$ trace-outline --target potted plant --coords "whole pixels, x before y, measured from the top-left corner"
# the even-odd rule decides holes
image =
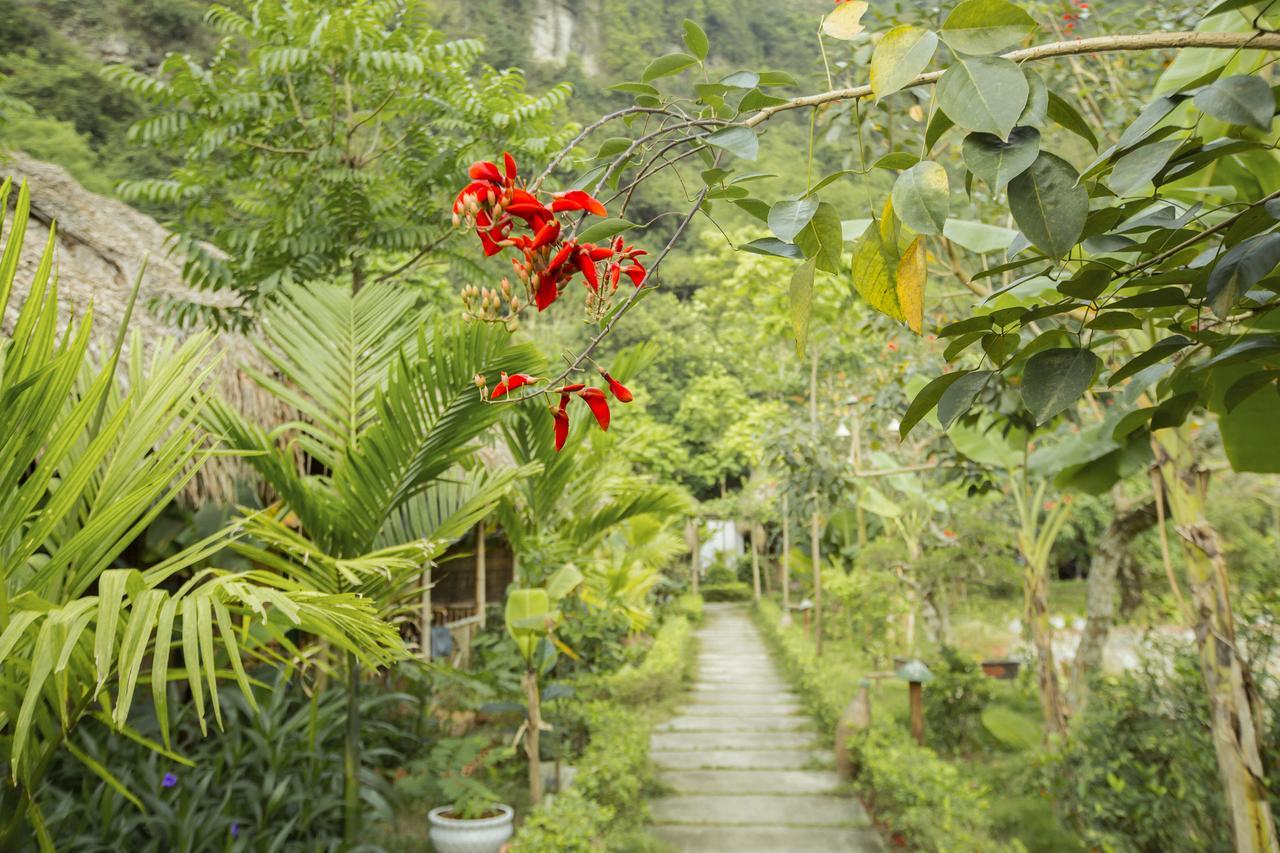
[[[470,737],[459,740],[445,739],[432,750],[431,762],[438,770],[437,785],[450,804],[434,808],[429,812],[430,836],[434,849],[440,853],[498,853],[513,833],[513,808],[499,802],[499,796],[484,782],[488,772],[501,757],[503,749],[494,747],[486,738]]]

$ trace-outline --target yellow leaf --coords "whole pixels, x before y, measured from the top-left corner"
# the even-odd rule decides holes
[[[823,21],[822,29],[826,35],[839,40],[851,40],[864,30],[861,19],[868,9],[868,3],[863,0],[848,0],[835,8]]]
[[[918,335],[922,334],[923,326],[924,295],[927,273],[926,254],[923,235],[917,235],[902,255],[897,268],[896,292],[898,301],[909,329]]]
[[[855,246],[852,264],[852,274],[855,290],[873,308],[900,322],[906,321],[897,292],[895,277],[896,269],[888,263],[882,248],[881,232],[873,222],[868,227]]]

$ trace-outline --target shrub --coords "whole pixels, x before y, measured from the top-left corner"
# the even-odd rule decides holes
[[[577,771],[571,785],[529,816],[512,842],[514,851],[560,851],[570,853],[603,849],[607,835],[633,833],[645,823],[644,792],[651,782],[648,762],[649,724],[643,706],[676,693],[691,671],[694,656],[690,621],[677,616],[664,623],[644,660],[638,665],[628,665],[598,681],[594,690],[601,698],[583,705],[581,715],[590,739],[574,765]]]
[[[931,669],[936,678],[923,691],[925,717],[930,743],[944,751],[954,752],[981,746],[989,742],[981,715],[993,696],[991,682],[983,673],[979,664],[949,645],[940,648],[940,658]]]
[[[748,584],[737,581],[727,581],[729,582],[705,584],[700,589],[702,599],[707,602],[748,601],[753,597],[752,589]]]
[[[1068,742],[1045,771],[1045,782],[1068,820],[1075,822],[1088,846],[1100,849],[1182,851],[1229,851],[1228,823],[1209,730],[1208,709],[1195,657],[1184,651],[1173,655],[1171,669],[1166,673],[1167,662],[1150,662],[1139,671],[1099,680],[1091,690],[1086,711]]]
[[[703,599],[700,595],[685,593],[676,598],[672,606],[672,613],[677,617],[682,616],[692,624],[700,624],[703,618]]]
[[[985,789],[971,781],[962,781],[959,768],[939,758],[932,750],[916,745],[891,721],[873,723],[872,729],[853,738],[850,745],[856,754],[855,764],[861,768],[855,784],[880,820],[905,837],[913,850],[1008,850],[989,836],[991,826]],[[771,601],[763,601],[756,611],[758,625],[808,706],[825,731],[833,732],[839,717],[856,689],[856,677],[849,663],[835,655],[817,658],[812,642],[797,628],[779,628],[780,609]]]
[[[873,724],[872,728],[854,738],[850,745],[856,752],[860,769],[856,784],[880,819],[905,838],[912,849],[931,851],[1020,849],[1020,844],[1004,845],[992,839],[987,791],[974,780],[962,778],[959,767],[941,759],[932,750],[915,745],[903,731],[891,725]]]

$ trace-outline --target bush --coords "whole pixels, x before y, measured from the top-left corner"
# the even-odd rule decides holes
[[[912,849],[941,851],[1010,849],[990,837],[991,824],[985,790],[974,782],[962,780],[959,768],[939,758],[932,750],[914,745],[903,730],[890,721],[873,723],[873,728],[850,741],[860,771],[855,783],[864,798],[875,810],[877,818],[905,837]],[[766,600],[757,609],[757,623],[812,712],[826,731],[834,733],[837,721],[857,687],[849,663],[832,654],[818,659],[811,641],[798,628],[780,629],[778,605]]]
[[[704,584],[700,589],[702,599],[707,602],[739,602],[751,600],[753,596],[752,589],[748,584],[737,581],[727,581],[729,582]]]
[[[677,693],[693,668],[693,644],[689,620],[677,616],[664,623],[644,660],[638,665],[628,665],[598,681],[594,691],[601,697],[581,707],[589,740],[574,765],[577,771],[571,786],[528,817],[513,840],[514,851],[557,851],[571,853],[603,849],[608,835],[633,833],[645,823],[644,791],[652,784],[648,763],[649,723],[643,706]]]
[[[943,646],[940,650],[940,659],[932,668],[935,678],[923,691],[926,726],[931,744],[947,752],[955,752],[982,746],[990,742],[981,716],[992,698],[991,681],[984,675],[978,662],[966,657],[953,647]]]
[[[702,622],[703,616],[703,600],[701,596],[690,593],[685,593],[676,598],[672,605],[672,613],[678,617],[682,616],[691,623],[698,624]]]
[[[1053,763],[1047,766],[1044,781],[1068,819],[1076,824],[1088,846],[1099,849],[1181,851],[1231,851],[1227,819],[1208,723],[1208,708],[1196,659],[1185,651],[1174,654],[1172,669],[1166,675],[1167,662],[1150,662],[1140,671],[1098,680],[1092,687],[1084,716]]]
[[[873,724],[872,728],[851,741],[860,768],[857,785],[879,818],[904,837],[912,849],[932,851],[1020,849],[1020,845],[1002,845],[992,838],[987,791],[973,780],[962,778],[959,767],[941,759],[930,749],[918,746],[899,728]]]

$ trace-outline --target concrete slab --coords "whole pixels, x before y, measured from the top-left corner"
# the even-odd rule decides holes
[[[650,750],[651,763],[657,768],[680,769],[812,769],[834,767],[834,762],[829,752],[814,750],[705,750],[696,751],[682,750]]]
[[[651,750],[725,750],[742,749],[746,750],[803,749],[813,746],[816,738],[812,732],[662,732],[651,735]]]
[[[851,798],[814,794],[797,796],[748,794],[726,795],[698,795],[680,794],[654,800],[651,804],[652,819],[657,823],[782,825],[817,826],[870,826],[870,821],[858,801]]]
[[[783,717],[769,716],[750,717],[731,715],[710,716],[706,715],[693,715],[673,718],[655,727],[655,732],[741,732],[798,731],[807,729],[809,723],[806,718],[798,716]]]
[[[696,851],[700,853],[832,853],[836,851],[850,851],[854,853],[879,853],[884,849],[877,834],[872,829],[830,828],[708,826],[668,825],[652,826],[651,834],[677,850]]]
[[[784,794],[792,796],[806,794],[835,794],[840,784],[840,779],[833,770],[671,770],[658,770],[657,779],[676,793],[711,794]]]

